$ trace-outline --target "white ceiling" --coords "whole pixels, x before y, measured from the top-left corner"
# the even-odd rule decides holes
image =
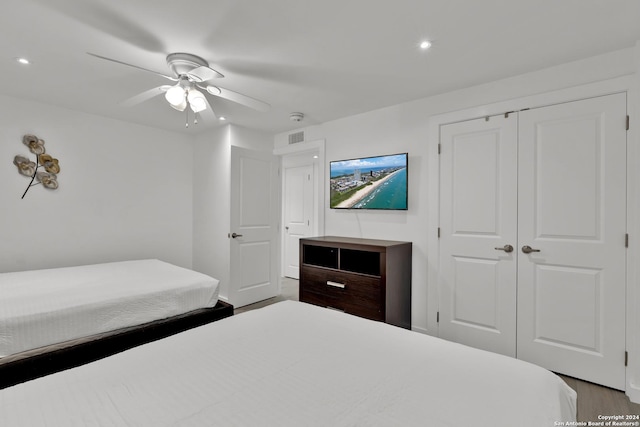
[[[216,113],[241,126],[277,133],[527,72],[635,45],[640,38],[640,0],[193,0],[187,2],[161,0],[2,0],[0,18],[0,93],[174,131],[199,132],[221,123],[210,121],[185,129],[185,115],[172,109],[161,96],[127,109],[119,103],[147,89],[169,82],[157,75],[88,56],[90,52],[168,74],[165,58],[169,52],[188,52],[202,57],[225,76],[219,85],[264,101],[273,106],[269,112],[258,112],[219,98],[211,100]],[[299,124],[289,120],[290,112],[305,112],[305,120]],[[417,46],[424,38],[433,41],[432,49],[422,52]],[[16,57],[28,57],[33,63],[26,67],[15,62]]]

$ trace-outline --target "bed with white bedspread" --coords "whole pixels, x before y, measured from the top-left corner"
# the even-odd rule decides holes
[[[532,364],[395,327],[299,302],[285,301],[174,335],[80,367],[0,390],[0,425],[17,427],[94,425],[109,426],[351,426],[544,427],[576,419],[575,392],[553,373]]]
[[[0,274],[0,358],[32,349],[141,324],[182,314],[199,308],[214,307],[218,300],[218,280],[200,273],[157,260],[150,259],[99,264],[74,267],[38,270]]]

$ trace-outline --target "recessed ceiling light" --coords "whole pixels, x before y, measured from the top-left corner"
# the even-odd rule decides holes
[[[219,120],[223,121],[227,120],[226,117],[222,116],[221,117],[220,115]]]
[[[429,41],[425,41],[427,40],[423,41],[422,41],[419,46],[421,49],[425,50],[429,49],[432,45],[433,44]]]
[[[21,64],[26,65],[30,64],[30,61],[28,59],[24,58],[16,58],[16,61],[20,63]]]

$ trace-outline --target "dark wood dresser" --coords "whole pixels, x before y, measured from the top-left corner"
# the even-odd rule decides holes
[[[412,242],[404,242],[329,236],[300,239],[300,301],[335,309],[366,318],[381,321],[401,327],[410,329],[411,319]]]

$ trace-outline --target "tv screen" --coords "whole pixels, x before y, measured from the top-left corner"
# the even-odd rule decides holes
[[[330,161],[330,208],[339,209],[372,209],[407,210],[408,187],[407,180],[408,153],[396,154],[336,161]]]

